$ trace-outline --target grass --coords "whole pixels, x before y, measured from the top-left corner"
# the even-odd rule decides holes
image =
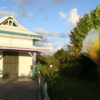
[[[64,91],[66,91],[66,95],[70,98],[72,99],[70,100],[100,100],[100,89],[99,89],[95,86],[94,86],[92,82],[85,81],[81,80],[68,78],[64,77],[62,77],[64,81],[63,83]]]
[[[43,78],[44,78],[48,85],[48,93],[50,97],[50,100],[100,100],[100,88],[99,88],[92,82],[78,79],[66,77],[65,76],[61,76],[58,72],[58,71],[53,68],[54,69],[49,69],[45,67],[44,66],[41,70]]]

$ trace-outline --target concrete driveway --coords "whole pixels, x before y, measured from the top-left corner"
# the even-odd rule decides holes
[[[38,89],[39,91],[38,87],[38,83],[32,80],[33,79],[25,78],[20,78],[18,79],[3,79],[5,80],[1,79],[0,80],[0,100],[39,100],[39,95],[38,97],[39,92]]]

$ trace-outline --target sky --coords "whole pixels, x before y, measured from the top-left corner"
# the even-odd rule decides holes
[[[44,47],[49,50],[48,54],[52,54],[58,50],[62,48],[67,49],[67,45],[70,43],[70,39],[69,36],[70,32],[76,24],[80,17],[81,18],[84,13],[90,13],[90,11],[95,9],[97,5],[100,5],[100,0],[0,0],[0,18],[4,17],[5,16],[12,16],[23,26],[29,30],[40,34],[44,37],[43,38],[40,42],[37,42],[36,45],[43,47]]]

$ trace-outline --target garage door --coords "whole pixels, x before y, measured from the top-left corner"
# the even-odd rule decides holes
[[[4,52],[3,55],[4,55],[3,64],[3,77],[18,77],[18,60],[19,56],[18,58],[18,52]]]

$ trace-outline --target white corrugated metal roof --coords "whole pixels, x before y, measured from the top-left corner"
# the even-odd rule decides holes
[[[7,19],[8,19],[8,16],[4,16],[6,17],[2,17],[0,20],[0,24],[1,23]]]
[[[36,33],[34,33],[30,31],[22,26],[11,16],[7,17],[9,16],[6,16],[0,19],[0,23],[1,25],[0,26],[0,30],[13,32],[24,33],[36,35],[39,35]],[[14,19],[13,20],[17,25],[17,27],[14,26],[4,25],[2,23],[3,22],[8,19],[10,18]]]

